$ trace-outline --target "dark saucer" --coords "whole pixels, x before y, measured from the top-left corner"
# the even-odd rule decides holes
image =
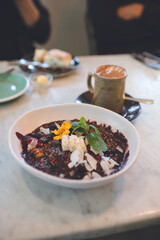
[[[138,117],[141,112],[141,106],[138,102],[127,100],[125,100],[124,103],[123,109],[121,115],[127,119],[127,120],[131,121]],[[77,103],[84,103],[93,104],[92,101],[92,94],[88,91],[87,91],[83,93],[77,97],[76,102]],[[130,95],[126,94],[124,95],[131,97]]]

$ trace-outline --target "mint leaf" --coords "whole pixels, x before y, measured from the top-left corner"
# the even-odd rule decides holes
[[[95,133],[89,133],[87,136],[87,140],[89,143],[93,148],[94,149],[97,151],[100,151],[105,152],[107,149],[107,147],[104,141]]]
[[[73,128],[72,134],[74,133],[78,136],[80,136],[84,134],[82,133],[86,133],[87,140],[88,142],[93,148],[94,149],[99,152],[101,151],[104,152],[107,150],[107,147],[105,143],[102,139],[99,130],[93,125],[88,125],[84,117],[81,117],[79,122],[76,121],[71,123],[72,125],[72,130]],[[90,128],[93,128],[95,132],[93,132],[89,133]]]
[[[77,130],[81,132],[88,132],[90,127],[86,122],[85,118],[83,117],[82,116],[79,122],[75,121],[71,123],[72,125],[73,132],[72,133],[76,131]],[[81,129],[82,127],[83,131]],[[79,129],[80,127],[80,131]]]
[[[72,127],[73,129],[79,126],[79,122],[75,121],[73,122],[71,122]]]
[[[95,130],[96,134],[100,137],[101,136],[99,131],[94,125],[90,125],[90,127],[91,127]]]
[[[88,131],[89,131],[90,126],[86,123],[86,121],[84,117],[81,117],[79,124],[79,126],[84,126],[87,132]]]
[[[74,128],[72,132],[72,134],[76,131],[84,133],[86,130],[84,126],[78,126]]]
[[[86,121],[84,117],[81,117],[80,121],[79,122],[80,124],[86,126]]]
[[[76,131],[74,132],[77,136],[78,137],[82,136],[84,132]]]

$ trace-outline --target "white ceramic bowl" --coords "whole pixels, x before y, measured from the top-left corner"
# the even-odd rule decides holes
[[[21,116],[11,127],[9,133],[9,145],[11,152],[16,160],[19,162],[22,167],[32,174],[44,180],[49,182],[60,186],[79,189],[80,188],[91,188],[100,186],[108,183],[119,177],[127,171],[133,164],[136,160],[139,150],[140,142],[139,135],[135,127],[127,120],[123,117],[109,110],[99,107],[87,104],[80,104],[73,103],[67,104],[54,105],[35,109],[28,112]],[[129,157],[124,167],[118,172],[112,175],[100,178],[95,179],[81,180],[73,180],[56,177],[50,175],[42,172],[38,170],[27,164],[21,156],[21,144],[17,137],[15,133],[19,132],[24,135],[32,131],[36,128],[41,125],[52,121],[63,120],[70,120],[76,118],[80,119],[83,115],[88,121],[88,119],[97,121],[97,123],[103,123],[111,126],[113,130],[117,129],[124,134],[128,141],[129,147]]]

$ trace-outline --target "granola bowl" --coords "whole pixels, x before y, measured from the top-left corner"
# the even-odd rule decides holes
[[[46,181],[59,186],[78,189],[92,188],[104,185],[109,183],[126,173],[135,162],[138,155],[140,144],[139,134],[133,124],[118,114],[106,109],[100,107],[87,104],[81,104],[71,103],[69,104],[61,104],[48,106],[35,109],[25,113],[14,122],[10,129],[8,138],[10,151],[17,162],[26,170],[33,175]],[[76,141],[80,139],[86,144],[84,148],[79,146],[73,149],[73,139],[71,137]],[[72,126],[65,129],[64,123]],[[35,158],[34,167],[32,164],[32,158]],[[82,132],[80,136],[73,134]],[[96,141],[101,137],[100,144]],[[115,138],[115,144],[111,143]],[[64,129],[69,132],[64,133]],[[119,159],[123,160],[119,164]],[[100,147],[97,151],[96,146]],[[45,165],[46,171],[43,170]],[[54,174],[51,170],[56,171]],[[105,131],[101,130],[105,127]],[[106,136],[103,132],[107,132]],[[104,143],[107,148],[104,148]],[[124,151],[124,156],[121,155]],[[26,157],[28,153],[28,160]],[[115,145],[115,150],[113,149]]]

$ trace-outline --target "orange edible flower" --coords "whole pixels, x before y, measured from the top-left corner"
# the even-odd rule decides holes
[[[68,122],[64,122],[60,127],[58,130],[55,130],[51,132],[54,133],[56,136],[53,137],[54,140],[59,140],[63,138],[61,137],[70,133],[70,130],[69,129],[73,126]]]

